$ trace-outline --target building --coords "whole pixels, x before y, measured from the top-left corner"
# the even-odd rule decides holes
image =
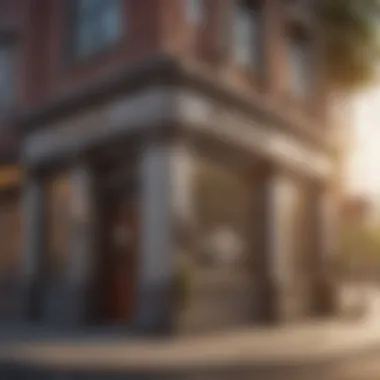
[[[0,46],[3,70],[16,71],[13,75],[3,75],[0,85],[7,95],[1,100],[15,133],[22,137],[20,156],[24,174],[22,187],[23,251],[19,262],[20,284],[18,316],[53,325],[79,326],[83,323],[120,324],[151,332],[194,332],[237,325],[293,320],[330,311],[320,294],[332,294],[328,258],[334,248],[331,231],[334,221],[334,198],[332,182],[335,169],[335,148],[331,143],[326,113],[321,34],[309,1],[264,1],[150,0],[116,0],[98,1],[2,0],[0,5],[9,10],[3,26],[5,36],[14,36]],[[182,293],[187,308],[179,310],[179,270],[186,262],[188,291]]]

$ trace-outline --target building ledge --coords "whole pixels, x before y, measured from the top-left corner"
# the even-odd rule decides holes
[[[47,126],[51,123],[75,113],[78,109],[92,107],[111,100],[121,94],[131,95],[148,86],[158,84],[165,86],[177,85],[202,91],[204,94],[228,104],[251,116],[257,121],[269,124],[273,127],[297,136],[320,149],[330,152],[334,152],[335,148],[331,143],[326,135],[326,129],[307,118],[301,118],[297,115],[286,114],[283,109],[279,110],[278,105],[259,95],[247,94],[215,79],[211,76],[171,55],[160,54],[133,65],[95,84],[87,86],[80,90],[62,95],[43,106],[37,109],[25,111],[14,118],[13,123],[18,131],[22,134],[27,134],[33,131]]]

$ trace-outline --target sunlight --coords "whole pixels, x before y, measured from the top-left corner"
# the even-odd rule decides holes
[[[375,90],[364,94],[358,97],[356,103],[355,118],[354,122],[355,130],[355,137],[353,151],[349,158],[348,167],[348,187],[350,191],[363,193],[373,196],[380,195],[380,171],[379,167],[380,159],[380,90]]]

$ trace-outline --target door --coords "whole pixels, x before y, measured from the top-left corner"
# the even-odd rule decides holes
[[[108,248],[106,253],[106,317],[109,323],[125,324],[131,321],[134,313],[136,300],[135,294],[136,288],[137,261],[139,233],[138,225],[137,208],[135,202],[128,198],[116,197],[116,199],[110,200],[108,204],[109,209],[108,244]]]

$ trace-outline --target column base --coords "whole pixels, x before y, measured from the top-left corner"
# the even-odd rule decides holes
[[[173,283],[168,284],[160,284],[143,286],[140,291],[139,298],[139,305],[137,314],[136,327],[139,333],[143,334],[164,336],[173,334],[176,329],[176,318],[174,298]]]

